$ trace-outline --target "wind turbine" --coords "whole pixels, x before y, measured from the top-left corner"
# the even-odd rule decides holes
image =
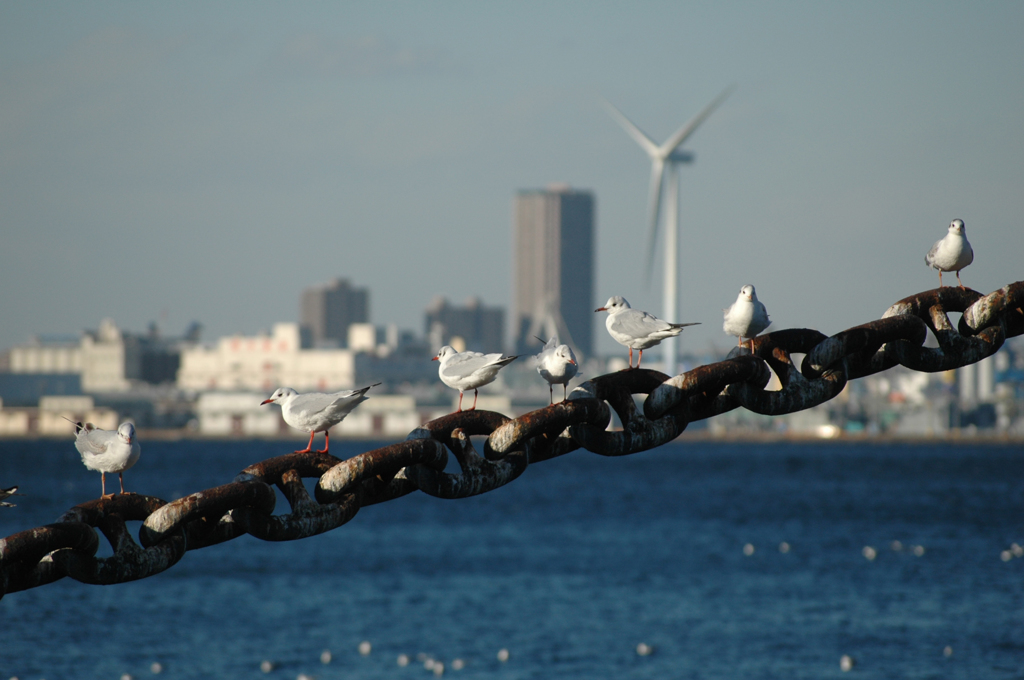
[[[678,200],[679,179],[678,166],[693,162],[694,154],[678,149],[698,127],[724,100],[731,92],[734,86],[730,86],[706,107],[680,128],[662,144],[658,145],[609,102],[605,102],[610,114],[648,155],[652,163],[649,192],[648,209],[650,224],[648,240],[647,277],[648,284],[653,269],[657,232],[660,217],[664,214],[666,225],[665,233],[664,318],[671,322],[678,322],[677,281],[679,238]],[[665,363],[665,374],[676,375],[676,337],[663,340]]]

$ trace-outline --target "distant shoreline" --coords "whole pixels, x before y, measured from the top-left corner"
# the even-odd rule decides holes
[[[951,432],[941,436],[914,436],[881,434],[871,435],[859,435],[841,434],[831,437],[823,437],[808,433],[741,433],[713,434],[705,429],[682,432],[672,443],[792,443],[796,444],[859,443],[905,443],[910,444],[941,443],[1003,445],[1024,445],[1024,436],[993,433],[989,434]],[[140,441],[287,441],[304,442],[309,436],[298,432],[293,436],[286,434],[278,436],[211,436],[183,429],[139,429],[138,434]],[[7,441],[35,441],[68,439],[66,436],[34,436],[11,436],[0,438],[0,443]],[[350,442],[382,442],[395,443],[402,439],[351,437],[334,434],[332,439]]]

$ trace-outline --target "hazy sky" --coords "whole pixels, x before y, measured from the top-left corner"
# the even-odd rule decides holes
[[[198,319],[207,339],[297,320],[300,289],[340,275],[371,289],[371,320],[421,331],[424,307],[439,293],[458,303],[475,294],[489,304],[511,304],[511,205],[516,191],[562,181],[595,192],[597,207],[596,307],[614,293],[661,315],[660,283],[644,286],[648,159],[600,106],[605,96],[659,143],[732,83],[737,89],[685,145],[698,159],[682,171],[681,321],[704,322],[684,335],[683,350],[734,343],[721,332],[722,312],[745,282],[755,284],[776,328],[813,327],[829,334],[877,318],[896,300],[938,285],[922,256],[956,216],[964,219],[977,259],[962,275],[965,283],[985,294],[1024,276],[1024,2],[869,2],[577,2],[153,3],[1,2],[0,7],[0,350],[40,333],[76,333],[110,316],[123,328],[141,332],[151,320],[173,335]],[[618,351],[597,317],[600,349]]]

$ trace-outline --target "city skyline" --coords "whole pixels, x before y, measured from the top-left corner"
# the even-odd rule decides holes
[[[1024,98],[1023,5],[930,3],[642,5],[530,3],[495,8],[470,4],[252,7],[241,3],[142,5],[99,3],[6,4],[0,12],[0,319],[0,350],[39,334],[73,334],[111,316],[124,328],[145,329],[152,320],[176,333],[198,319],[207,338],[264,330],[277,320],[294,318],[297,291],[341,273],[374,292],[373,322],[418,329],[424,307],[437,295],[511,308],[510,204],[519,188],[562,182],[591,190],[600,206],[596,229],[596,298],[623,294],[635,307],[659,311],[662,293],[644,282],[648,163],[604,111],[600,99],[612,101],[654,139],[663,139],[731,82],[734,92],[686,143],[699,162],[682,169],[680,320],[702,322],[681,342],[683,354],[731,343],[721,330],[721,312],[744,283],[755,284],[777,328],[813,327],[828,335],[878,317],[894,301],[937,285],[922,257],[954,218],[963,218],[977,258],[963,273],[964,284],[985,294],[1022,277],[1024,144],[1017,122]],[[593,335],[599,355],[617,347],[600,329]]]

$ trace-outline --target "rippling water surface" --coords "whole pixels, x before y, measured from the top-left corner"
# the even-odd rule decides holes
[[[360,511],[351,523],[325,535],[288,543],[265,543],[248,536],[191,553],[160,576],[119,586],[90,586],[67,580],[0,599],[0,677],[39,678],[269,678],[430,678],[417,654],[443,661],[449,678],[1024,678],[1024,559],[1004,559],[1012,543],[1024,544],[1024,451],[1020,446],[682,443],[617,460],[580,452],[533,466],[510,486],[470,500],[444,501],[417,494]],[[53,521],[68,507],[99,495],[99,476],[84,469],[70,441],[0,442],[0,486],[21,485],[17,508],[0,508],[0,537]],[[142,460],[125,475],[127,489],[169,499],[230,481],[242,467],[288,451],[282,442],[143,442]],[[347,457],[376,445],[335,441],[333,454]],[[839,668],[843,654],[856,661],[849,675]],[[654,649],[648,656],[636,654],[640,642]],[[362,640],[373,644],[369,655],[358,653]],[[268,674],[259,669],[264,659],[276,664]],[[319,661],[324,649],[333,652],[329,665]],[[405,668],[396,662],[403,653],[412,660]]]

